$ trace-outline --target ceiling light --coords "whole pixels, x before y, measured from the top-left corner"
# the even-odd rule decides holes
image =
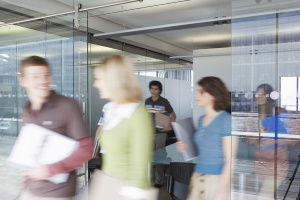
[[[4,57],[9,58],[9,55],[5,54],[0,54],[0,55]]]

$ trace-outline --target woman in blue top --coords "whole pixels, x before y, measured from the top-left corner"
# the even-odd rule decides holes
[[[204,108],[205,115],[199,117],[197,130],[193,137],[199,153],[196,166],[190,182],[190,189],[188,197],[188,200],[226,200],[229,196],[231,167],[231,163],[234,158],[236,151],[236,138],[231,136],[231,115],[224,110],[230,106],[230,98],[228,90],[222,80],[216,77],[203,77],[198,83],[196,97],[197,105]],[[185,150],[186,146],[185,142],[179,141],[177,144],[178,150],[181,152]]]
[[[255,145],[254,172],[258,175],[260,182],[260,190],[258,196],[263,199],[267,197],[273,198],[277,197],[274,193],[287,177],[289,168],[288,145],[291,144],[295,144],[295,141],[282,138],[278,139],[275,135],[282,134],[295,134],[295,131],[291,128],[294,127],[293,120],[288,118],[287,111],[281,108],[275,107],[276,103],[276,99],[272,98],[273,89],[271,85],[265,83],[258,86],[256,92],[256,98],[258,106],[258,129],[259,137],[248,137],[248,143]],[[262,137],[263,133],[267,133],[272,135]]]

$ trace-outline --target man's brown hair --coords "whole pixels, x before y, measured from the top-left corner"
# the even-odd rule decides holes
[[[211,95],[215,98],[214,106],[214,110],[218,111],[228,109],[230,106],[230,96],[227,88],[223,81],[220,78],[212,76],[208,76],[201,79],[197,84],[203,88],[203,90]]]
[[[21,76],[25,75],[24,74],[24,68],[28,67],[29,66],[44,66],[48,68],[50,72],[50,68],[49,64],[46,59],[38,56],[31,56],[29,57],[28,57],[21,61],[19,68],[20,77]]]

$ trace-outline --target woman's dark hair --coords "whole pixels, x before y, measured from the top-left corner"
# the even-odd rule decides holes
[[[264,83],[259,85],[256,90],[257,92],[260,89],[264,90],[265,95],[269,94],[266,97],[267,101],[266,105],[258,105],[258,112],[259,114],[263,114],[267,116],[269,116],[273,115],[273,109],[275,105],[275,103],[273,99],[271,99],[270,95],[273,90],[272,86],[268,84]]]
[[[222,80],[220,78],[212,76],[207,76],[209,77],[205,77],[200,80],[199,80],[197,84],[203,88],[203,90],[211,95],[215,98],[214,106],[214,110],[219,111],[228,109],[230,106],[230,97],[229,92],[226,86]]]
[[[159,94],[161,94],[163,89],[163,87],[160,81],[158,81],[154,80],[150,82],[149,85],[149,89],[151,89],[151,86],[157,86],[159,89],[160,90]]]
[[[270,95],[272,91],[273,93],[273,89],[271,85],[264,83],[265,84],[261,84],[257,87],[256,91],[260,90],[258,89],[263,89],[265,93],[265,95],[268,94],[267,98],[266,96],[268,102],[274,102],[274,100],[270,98]]]

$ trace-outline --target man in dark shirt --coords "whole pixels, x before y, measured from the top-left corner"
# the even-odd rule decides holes
[[[155,150],[158,149],[165,147],[166,141],[168,136],[168,132],[172,131],[172,127],[171,122],[174,122],[176,119],[176,115],[172,107],[167,99],[160,96],[163,90],[161,82],[157,81],[151,81],[149,84],[149,88],[151,95],[151,97],[150,97],[145,100],[145,104],[147,108],[153,108],[163,110],[167,112],[163,113],[167,115],[170,117],[170,122],[168,126],[163,126],[163,129],[156,130],[155,139]],[[155,175],[155,185],[153,186],[160,188],[163,184],[164,180],[164,176],[165,166],[163,165],[158,164],[157,166],[156,164]]]
[[[46,165],[43,165],[25,172],[24,187],[20,199],[23,200],[53,200],[57,199],[62,200],[73,200],[76,192],[76,174],[75,169],[91,158],[93,149],[93,143],[86,125],[83,120],[82,113],[77,102],[73,100],[58,94],[51,90],[50,89],[51,80],[50,67],[47,61],[43,58],[36,56],[31,56],[22,61],[19,69],[20,77],[19,76],[20,83],[25,89],[29,98],[29,102],[25,107],[22,114],[23,124],[35,124],[78,141],[79,147],[68,157],[58,162]],[[50,177],[62,173],[70,173],[67,182],[56,184],[46,180]]]

